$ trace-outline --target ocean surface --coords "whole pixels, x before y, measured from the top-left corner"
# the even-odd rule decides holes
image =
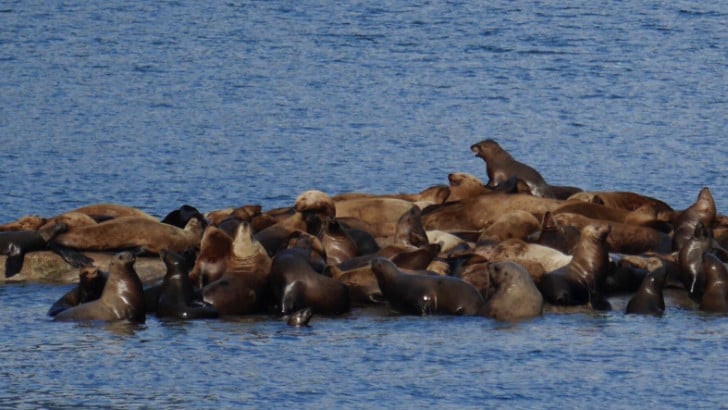
[[[412,193],[446,182],[448,172],[468,172],[487,180],[484,163],[469,151],[470,144],[492,137],[517,159],[538,169],[549,183],[593,190],[633,191],[660,198],[679,210],[691,205],[702,186],[710,186],[720,213],[728,213],[728,2],[681,1],[297,2],[280,1],[210,2],[176,1],[0,1],[0,224],[31,214],[50,216],[92,203],[111,202],[134,206],[160,217],[186,203],[204,211],[256,203],[267,209],[291,205],[298,194],[311,188],[329,192]],[[670,303],[663,318],[629,317],[620,310],[596,314],[553,314],[512,325],[476,318],[398,316],[382,309],[358,309],[340,318],[313,317],[310,328],[294,328],[269,317],[189,322],[161,321],[151,315],[143,326],[54,323],[46,315],[47,308],[71,286],[32,283],[0,286],[0,407],[25,408],[372,408],[713,408],[728,407],[728,317],[702,314]]]

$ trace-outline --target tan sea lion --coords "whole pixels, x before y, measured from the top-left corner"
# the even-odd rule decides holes
[[[375,197],[373,198],[362,198],[340,201],[336,201],[336,216],[339,218],[355,218],[370,224],[391,223],[396,223],[404,213],[410,210],[413,205],[410,201],[399,199]]]
[[[46,223],[47,219],[37,215],[28,215],[22,217],[17,220],[1,225],[0,226],[0,232],[11,231],[32,231],[37,230]]]
[[[129,217],[138,217],[158,221],[158,219],[139,209],[125,205],[105,203],[99,203],[85,206],[75,209],[69,212],[78,212],[86,214],[95,219],[101,221],[114,218]]]
[[[228,259],[226,272],[218,279],[206,285],[202,290],[203,301],[212,305],[222,315],[241,315],[261,312],[264,308],[264,299],[266,283],[271,267],[271,259],[267,251],[259,241],[254,238],[251,226],[246,222],[242,222],[239,226],[232,244],[232,251]]]
[[[200,251],[196,259],[194,266],[189,274],[190,281],[200,288],[219,279],[228,270],[228,261],[232,252],[233,238],[223,231],[215,226],[209,225],[204,232],[200,244]]]
[[[501,262],[497,263],[488,263],[486,268],[490,279],[490,285],[496,289],[495,293],[487,299],[484,309],[484,316],[503,321],[516,321],[540,316],[543,312],[544,300],[529,273],[526,269],[514,262]]]
[[[143,286],[133,267],[136,258],[129,252],[122,252],[115,255],[110,262],[108,269],[109,275],[100,298],[87,303],[80,304],[65,310],[57,314],[53,319],[59,321],[120,321],[124,320],[137,323],[144,323],[146,318],[144,302]]]
[[[58,244],[73,249],[91,251],[110,251],[128,249],[137,249],[157,255],[163,250],[181,253],[191,248],[198,248],[203,231],[200,220],[192,218],[184,229],[143,217],[118,217],[94,225],[79,227],[57,236],[53,241]]]
[[[493,190],[486,187],[478,177],[468,173],[448,173],[449,189],[449,194],[447,198],[447,202],[452,202],[493,192]]]
[[[518,239],[524,239],[539,230],[541,226],[541,222],[534,215],[529,212],[521,210],[514,210],[501,215],[490,225],[483,229],[476,244],[498,243],[504,240],[515,238]]]

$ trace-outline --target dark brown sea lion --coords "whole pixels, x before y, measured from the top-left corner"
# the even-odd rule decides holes
[[[687,240],[693,235],[696,226],[698,222],[702,222],[705,227],[712,231],[716,220],[716,206],[712,195],[708,187],[703,187],[700,192],[695,202],[681,213],[675,224],[675,231],[673,235],[672,248],[673,251],[679,251]]]
[[[78,285],[65,294],[52,305],[48,312],[48,316],[54,316],[63,311],[74,306],[92,301],[101,297],[107,278],[108,274],[102,271],[98,268],[94,266],[87,266],[81,268],[79,272],[79,280]]]
[[[305,308],[297,311],[289,315],[287,322],[288,325],[296,327],[308,327],[314,311],[310,308]]]
[[[349,312],[351,308],[351,300],[349,287],[341,282],[316,272],[310,264],[308,251],[302,248],[291,248],[280,251],[273,259],[269,279],[270,310],[285,315],[306,308],[311,308],[314,313],[325,315],[336,315]]]
[[[275,255],[279,250],[283,249],[287,246],[288,240],[291,234],[296,231],[301,231],[308,232],[308,227],[301,212],[295,212],[289,216],[284,218],[278,222],[255,233],[255,239],[262,244],[271,256]]]
[[[331,278],[347,285],[350,290],[351,300],[352,306],[366,306],[383,302],[382,295],[378,285],[376,277],[371,269],[371,264],[346,271],[342,270],[336,266],[329,266],[327,271]]]
[[[162,283],[157,302],[156,313],[157,317],[169,317],[181,319],[194,319],[215,318],[219,316],[218,311],[212,306],[195,297],[193,286],[188,274],[194,261],[194,255],[182,255],[172,252],[162,251],[161,257],[166,267],[166,273]]]
[[[232,245],[232,251],[228,259],[225,273],[218,279],[206,285],[202,290],[203,301],[214,306],[221,315],[243,315],[263,311],[265,300],[265,289],[271,266],[271,260],[266,250],[261,243],[254,238],[250,224],[243,221],[239,226]]]
[[[372,270],[375,274],[380,288],[384,297],[394,309],[403,314],[425,315],[430,314],[463,315],[481,315],[485,303],[480,293],[470,284],[456,277],[433,275],[407,274],[401,272],[393,262],[385,258],[375,258],[371,263]]]
[[[7,255],[5,266],[5,277],[11,277],[20,272],[23,266],[26,252],[45,250],[49,248],[49,243],[61,233],[66,231],[67,227],[65,224],[59,223],[52,226],[36,231],[10,231],[0,232],[0,254]]]
[[[575,227],[581,229],[588,225],[598,223],[608,223],[611,227],[611,231],[607,239],[608,248],[612,252],[630,254],[641,254],[647,252],[654,252],[666,254],[671,252],[671,240],[670,236],[653,228],[606,221],[589,218],[580,214],[570,213],[561,213],[553,216],[558,223]]]
[[[334,218],[326,217],[317,236],[321,242],[325,250],[326,260],[327,264],[336,265],[357,256],[358,252],[357,244],[353,240],[340,222]]]
[[[724,313],[728,313],[728,272],[725,265],[712,253],[707,252],[703,254],[703,266],[705,277],[705,290],[700,303],[700,310],[709,312]]]
[[[429,244],[428,238],[422,224],[421,211],[417,205],[413,206],[399,218],[396,227],[396,231],[394,237],[394,244],[401,245],[407,245],[417,247],[425,246]]]
[[[109,275],[100,298],[95,300],[72,307],[57,314],[53,319],[60,321],[116,321],[125,320],[137,323],[144,323],[146,318],[144,302],[143,286],[133,267],[136,258],[129,251],[116,254],[109,264]]]
[[[158,255],[163,250],[171,251],[180,253],[192,248],[198,248],[203,231],[202,223],[197,218],[192,218],[184,229],[142,217],[119,217],[90,226],[79,227],[57,236],[53,242],[73,249],[91,251],[108,251],[134,249]]]
[[[601,288],[610,267],[609,255],[606,240],[611,230],[610,224],[591,224],[582,228],[579,242],[568,265],[548,273],[541,277],[538,286],[547,302],[556,305],[564,305],[568,306],[590,304],[594,310],[609,310],[610,306],[601,293]]]
[[[200,251],[196,259],[195,264],[189,275],[190,279],[195,286],[201,288],[210,283],[219,279],[227,271],[228,261],[232,251],[233,238],[216,226],[210,225],[204,231],[200,244]]]
[[[700,220],[695,227],[693,235],[685,240],[678,254],[678,262],[680,270],[680,279],[684,287],[692,299],[698,302],[702,299],[703,293],[705,286],[705,276],[703,266],[703,253],[711,251],[713,239],[710,231]]]
[[[563,204],[563,201],[553,199],[536,197],[525,194],[511,194],[495,193],[466,199],[460,201],[426,208],[422,212],[423,227],[427,230],[437,229],[451,232],[456,231],[478,231],[486,228],[492,224],[502,215],[508,212],[519,210],[529,212],[540,221],[546,211],[552,211]]]
[[[663,293],[663,289],[667,279],[667,271],[663,265],[656,270],[651,272],[645,276],[638,290],[630,299],[626,308],[626,314],[638,314],[659,316],[663,315],[665,309],[665,305]]]
[[[550,188],[541,175],[533,168],[516,160],[493,139],[487,139],[472,145],[470,148],[475,154],[486,162],[486,170],[489,180],[486,186],[494,189],[512,177],[516,177],[526,182],[530,189],[532,195],[540,197],[551,197]]]
[[[170,212],[163,218],[161,222],[175,226],[182,229],[186,226],[190,219],[194,218],[203,219],[204,217],[199,211],[198,209],[190,205],[184,204],[177,209]]]
[[[544,301],[542,295],[536,286],[528,271],[521,266],[513,262],[487,263],[487,269],[490,281],[490,285],[496,289],[494,294],[487,299],[483,311],[485,316],[504,321],[515,321],[540,316],[543,312]]]
[[[578,242],[579,234],[579,229],[572,226],[559,224],[554,218],[551,212],[546,212],[542,218],[540,230],[537,237],[535,239],[535,243],[553,248],[566,254],[570,254]]]

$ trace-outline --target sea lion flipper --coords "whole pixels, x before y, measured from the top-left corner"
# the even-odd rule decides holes
[[[49,249],[59,255],[66,262],[75,268],[82,268],[88,266],[92,266],[94,262],[93,259],[80,252],[63,246],[59,244],[54,242],[49,242]]]
[[[5,274],[6,278],[11,277],[19,273],[22,269],[24,261],[25,251],[16,244],[10,244],[8,253],[5,265]]]

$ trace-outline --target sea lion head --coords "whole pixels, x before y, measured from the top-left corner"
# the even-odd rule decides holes
[[[472,152],[474,152],[476,157],[480,157],[486,161],[498,154],[507,153],[502,148],[495,140],[491,139],[487,139],[472,145],[470,148]]]
[[[297,211],[302,213],[307,212],[319,213],[332,218],[336,216],[336,208],[333,199],[322,191],[314,190],[310,190],[304,192],[297,197],[294,208]]]

